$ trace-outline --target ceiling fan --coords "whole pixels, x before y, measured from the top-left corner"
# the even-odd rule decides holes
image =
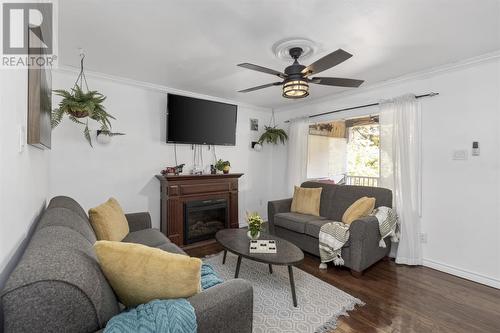
[[[309,94],[309,83],[332,86],[347,87],[358,87],[365,81],[353,79],[330,77],[308,77],[311,75],[316,74],[333,67],[352,57],[353,55],[341,49],[339,49],[319,59],[308,66],[301,65],[298,60],[304,50],[299,47],[294,47],[289,50],[290,55],[294,60],[293,64],[285,68],[284,73],[264,67],[248,63],[242,63],[237,65],[244,68],[277,76],[283,80],[242,90],[238,92],[245,93],[269,87],[282,85],[282,97],[296,99],[307,97]]]

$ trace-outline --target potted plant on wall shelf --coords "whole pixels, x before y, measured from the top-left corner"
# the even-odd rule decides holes
[[[224,161],[221,159],[220,159],[216,162],[215,167],[218,171],[224,172],[222,173],[227,174],[228,174],[230,170],[230,166],[231,166],[229,161]]]
[[[274,109],[273,111],[269,126],[265,126],[265,131],[260,137],[258,141],[259,144],[267,143],[272,144],[279,144],[277,143],[285,144],[288,139],[288,135],[284,130],[277,127],[274,114]]]
[[[113,116],[106,112],[103,103],[107,97],[95,90],[89,90],[83,69],[83,63],[84,57],[82,54],[81,65],[81,71],[73,87],[70,91],[61,89],[53,91],[55,95],[62,97],[57,109],[53,110],[51,116],[52,129],[59,125],[65,115],[72,121],[77,124],[84,126],[84,137],[92,147],[92,141],[88,124],[89,119],[96,121],[100,126],[100,133],[110,137],[118,135],[124,135],[124,133],[115,133],[111,131],[111,123],[110,119],[115,119]],[[86,92],[81,88],[85,82]]]

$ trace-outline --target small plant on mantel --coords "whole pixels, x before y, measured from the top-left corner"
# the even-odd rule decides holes
[[[288,139],[288,135],[284,130],[277,127],[275,119],[274,110],[272,110],[272,116],[270,120],[269,126],[265,126],[265,130],[263,134],[259,137],[258,143],[263,144],[263,143],[276,144],[280,143],[285,144]]]
[[[231,165],[229,161],[224,161],[221,159],[220,159],[216,162],[215,167],[218,171],[222,171],[225,174],[229,173],[230,167]]]

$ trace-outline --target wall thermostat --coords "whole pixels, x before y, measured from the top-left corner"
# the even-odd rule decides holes
[[[480,150],[478,141],[474,141],[472,144],[472,156],[479,156],[480,154]]]

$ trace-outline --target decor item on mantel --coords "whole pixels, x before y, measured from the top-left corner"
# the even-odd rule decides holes
[[[52,129],[59,125],[65,114],[72,121],[77,124],[84,125],[84,137],[93,148],[88,121],[89,118],[97,122],[100,126],[100,134],[109,136],[124,135],[124,133],[115,133],[111,131],[112,126],[110,119],[117,119],[106,112],[103,103],[107,97],[95,90],[89,90],[84,71],[84,61],[85,55],[81,52],[81,65],[80,72],[71,91],[61,89],[54,90],[54,94],[63,98],[59,103],[58,108],[52,111],[51,120]],[[82,88],[84,83],[86,91]]]
[[[221,159],[220,159],[216,162],[215,167],[218,171],[222,171],[224,174],[228,174],[230,170],[231,165],[229,161],[224,161]]]
[[[262,227],[264,222],[262,218],[257,212],[251,213],[247,213],[247,219],[249,232],[248,230],[247,235],[251,240],[257,240],[260,236],[260,232],[262,231]]]
[[[183,168],[185,165],[186,164],[182,164],[172,167],[167,167],[161,171],[161,174],[165,176],[166,175],[179,175],[183,172]]]
[[[264,132],[260,137],[258,141],[259,144],[266,143],[278,144],[278,140],[282,144],[286,144],[284,143],[288,140],[288,136],[287,134],[283,129],[277,128],[274,111],[274,109],[273,108],[272,113],[272,114],[269,125],[265,126],[265,130]]]

